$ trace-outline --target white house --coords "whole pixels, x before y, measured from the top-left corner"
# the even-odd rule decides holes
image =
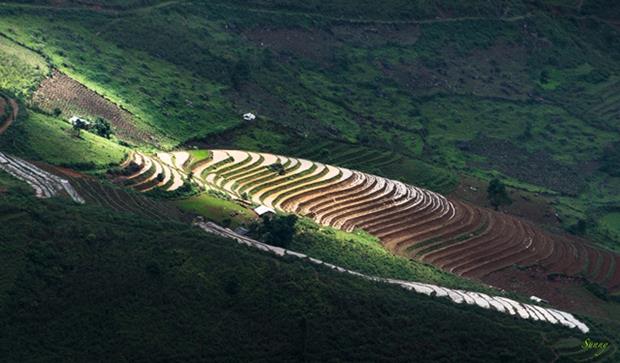
[[[258,216],[269,215],[275,215],[276,211],[268,207],[261,205],[254,209],[254,211]]]
[[[529,299],[538,303],[547,303],[549,302],[545,300],[536,296],[530,296],[530,298]]]
[[[243,119],[246,121],[251,121],[255,119],[256,119],[256,115],[255,115],[252,113],[246,113],[243,115]]]

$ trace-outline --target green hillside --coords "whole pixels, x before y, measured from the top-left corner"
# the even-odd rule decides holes
[[[5,362],[72,360],[134,361],[277,360],[407,360],[414,353],[417,361],[454,361],[455,357],[493,361],[502,359],[549,360],[554,354],[548,343],[573,334],[569,330],[519,320],[474,308],[465,307],[342,275],[295,260],[283,260],[242,247],[232,241],[214,237],[182,224],[153,222],[131,214],[110,214],[107,210],[90,206],[72,206],[60,199],[41,201],[14,191],[0,197],[1,219],[12,223],[0,223],[2,247],[2,280],[0,286],[0,320],[5,334],[0,335],[0,352]],[[493,341],[493,345],[479,344],[483,341]]]

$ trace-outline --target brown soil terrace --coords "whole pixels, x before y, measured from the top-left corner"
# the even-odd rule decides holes
[[[139,190],[150,190],[157,187],[174,190],[181,185],[179,179],[174,184],[170,179],[179,178],[184,181],[191,171],[195,182],[205,187],[222,191],[232,196],[283,211],[309,217],[319,223],[348,231],[363,229],[379,238],[386,248],[397,254],[429,263],[456,274],[488,282],[497,282],[496,276],[507,269],[535,267],[545,275],[555,274],[589,280],[602,286],[613,292],[620,290],[620,255],[600,248],[572,236],[553,234],[523,219],[480,207],[427,190],[377,176],[309,161],[268,154],[231,150],[213,150],[208,160],[192,160],[187,152],[159,153],[154,157],[136,153],[125,163],[126,167],[132,166],[132,172],[121,181]],[[276,161],[282,162],[286,171],[283,176],[268,167]]]

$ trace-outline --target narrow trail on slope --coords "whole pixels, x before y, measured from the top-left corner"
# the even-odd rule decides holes
[[[113,15],[128,14],[162,8],[185,2],[185,0],[172,0],[154,4],[141,6],[125,9],[119,9],[111,7],[88,5],[61,6],[37,4],[29,4],[9,2],[4,3],[0,3],[0,7],[25,9],[40,10],[61,10],[76,11],[74,10],[89,11]]]
[[[2,135],[15,120],[16,119],[19,112],[19,106],[17,102],[13,99],[7,98],[3,98],[7,102],[11,109],[11,111],[6,117],[0,124],[0,135]]]
[[[215,7],[225,8],[231,10],[244,11],[267,14],[294,16],[303,16],[311,18],[317,18],[334,21],[343,21],[351,23],[365,24],[406,25],[444,23],[465,21],[488,20],[493,20],[507,22],[513,22],[525,19],[534,16],[531,14],[518,15],[510,17],[494,17],[472,16],[444,18],[400,20],[367,19],[361,18],[339,17],[315,13],[298,11],[291,11],[267,9],[263,9],[248,7],[241,7],[232,5],[218,4],[211,4]]]

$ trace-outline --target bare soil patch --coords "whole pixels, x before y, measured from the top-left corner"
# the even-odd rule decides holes
[[[573,311],[583,314],[605,318],[612,318],[603,306],[606,303],[586,290],[583,280],[577,277],[549,277],[545,271],[539,267],[532,267],[525,269],[511,267],[493,273],[484,278],[483,281],[497,287],[510,291],[514,291],[522,294],[526,296],[538,296],[548,301],[554,307],[566,310]]]
[[[110,122],[116,134],[121,138],[145,142],[151,142],[155,139],[146,132],[137,128],[135,118],[130,113],[69,77],[55,70],[52,76],[43,81],[33,96],[32,100],[34,104],[47,112],[53,113],[57,109],[61,110],[64,118],[68,119],[73,116],[92,118],[101,117]]]
[[[446,49],[444,54],[438,57],[423,58],[396,64],[384,64],[382,68],[383,73],[408,89],[413,95],[422,96],[442,92],[498,98],[513,100],[527,100],[534,86],[526,77],[519,78],[515,75],[526,74],[527,58],[525,48],[512,45],[498,43],[488,48],[477,49],[468,54],[461,54],[453,50]]]
[[[75,178],[86,178],[87,176],[72,169],[67,168],[58,166],[55,166],[41,162],[32,162],[34,164],[42,169],[55,174],[59,174],[70,177]]]
[[[594,165],[568,165],[558,162],[548,153],[544,151],[531,152],[510,141],[483,136],[468,142],[463,142],[459,146],[462,150],[485,157],[488,161],[480,163],[474,163],[473,166],[488,169],[496,169],[510,177],[570,195],[577,195],[586,183],[586,178],[594,169]]]
[[[358,46],[368,47],[379,46],[390,44],[407,45],[412,45],[416,43],[421,33],[419,24],[386,24],[364,25],[355,25],[347,24],[345,25],[337,25],[332,27],[331,30],[337,40],[345,42],[352,43]]]
[[[306,30],[298,28],[256,28],[244,32],[245,37],[260,46],[271,50],[278,54],[283,55],[290,54],[298,57],[310,59],[316,61],[325,61],[334,51],[337,43],[334,37],[325,32],[318,30]]]
[[[291,55],[323,63],[333,63],[333,56],[337,48],[343,44],[351,44],[362,47],[384,46],[390,44],[395,44],[404,46],[415,44],[421,34],[419,25],[406,24],[402,25],[383,24],[369,25],[359,25],[343,24],[333,26],[327,30],[315,29],[305,29],[292,27],[270,28],[254,28],[246,30],[243,33],[246,38],[258,45],[272,50],[281,56]]]
[[[500,211],[522,218],[543,226],[549,227],[555,230],[561,230],[561,225],[551,201],[544,197],[533,193],[508,188],[508,193],[513,202],[509,205],[501,205]],[[491,209],[493,208],[487,197],[487,191],[488,183],[473,177],[467,176],[462,176],[458,186],[449,196],[457,199],[466,201],[478,206]]]

